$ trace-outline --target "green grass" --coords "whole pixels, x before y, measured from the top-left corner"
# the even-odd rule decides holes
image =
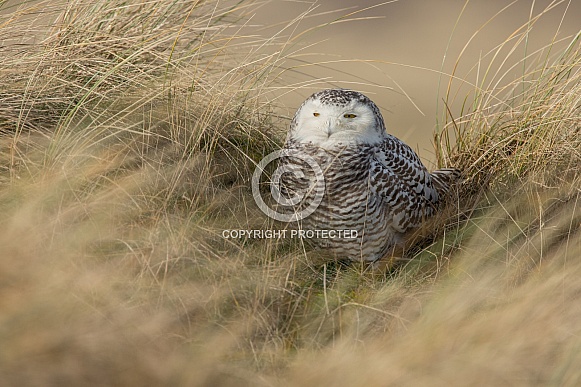
[[[4,37],[30,36],[37,25],[30,22],[40,12],[53,22],[51,29],[36,32],[41,43],[1,47],[0,130],[0,209],[3,221],[0,236],[0,375],[3,385],[438,385],[477,384],[502,385],[577,385],[579,380],[581,253],[579,102],[579,44],[577,36],[527,57],[522,76],[503,84],[503,72],[479,78],[461,113],[449,110],[435,138],[440,164],[462,166],[465,174],[454,213],[431,239],[411,252],[408,260],[385,274],[371,273],[358,265],[331,264],[295,241],[223,239],[222,230],[272,227],[253,203],[249,181],[256,161],[280,145],[287,122],[273,117],[269,92],[285,85],[282,57],[290,55],[288,43],[237,34],[254,5],[248,2],[148,2],[139,6],[123,1],[36,2],[2,10],[0,34]],[[278,53],[274,56],[258,54],[264,45]],[[454,85],[444,99],[453,106]]]

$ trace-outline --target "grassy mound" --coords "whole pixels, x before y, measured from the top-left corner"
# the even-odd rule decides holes
[[[253,203],[249,181],[255,162],[281,144],[277,129],[287,125],[274,120],[265,94],[278,80],[269,76],[279,63],[270,55],[255,54],[265,42],[236,34],[252,3],[154,1],[136,4],[120,1],[35,2],[4,10],[0,20],[0,33],[7,42],[0,57],[3,82],[0,92],[0,209],[4,220],[0,240],[0,369],[3,385],[267,385],[453,384],[579,384],[580,309],[576,298],[581,288],[581,244],[579,108],[579,43],[575,37],[563,52],[546,55],[520,78],[506,86],[479,84],[472,104],[457,118],[451,113],[436,137],[441,164],[463,166],[466,180],[460,188],[457,219],[432,244],[418,251],[410,262],[385,275],[373,275],[356,266],[317,263],[314,253],[289,240],[225,240],[221,230],[270,227]],[[48,19],[49,30],[34,30],[30,21],[40,14]]]

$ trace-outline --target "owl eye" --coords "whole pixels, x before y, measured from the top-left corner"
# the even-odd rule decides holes
[[[358,117],[354,114],[347,113],[349,114],[344,114],[344,118],[353,118]]]
[[[321,115],[319,114],[321,113],[315,112],[314,111],[313,116],[317,117]]]

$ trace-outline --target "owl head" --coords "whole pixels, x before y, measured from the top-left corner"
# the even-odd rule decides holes
[[[328,89],[313,94],[300,106],[293,119],[287,139],[301,143],[308,143],[325,149],[356,144],[372,144],[379,143],[385,138],[386,133],[383,119],[378,107],[367,97],[359,92],[343,89]]]

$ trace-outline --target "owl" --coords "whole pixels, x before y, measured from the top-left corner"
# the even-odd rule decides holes
[[[413,150],[398,138],[386,132],[384,121],[379,109],[369,98],[359,92],[343,89],[329,89],[315,93],[302,103],[292,120],[284,148],[288,156],[281,159],[280,163],[285,171],[280,180],[281,192],[291,198],[302,191],[300,203],[293,202],[293,211],[299,211],[304,208],[314,199],[311,188],[317,174],[305,161],[305,157],[316,161],[324,178],[324,190],[321,201],[312,213],[300,220],[299,229],[310,231],[317,246],[330,252],[338,259],[347,259],[352,261],[375,262],[393,257],[394,251],[404,248],[406,241],[426,220],[438,213],[452,186],[460,176],[458,169],[440,169],[430,173]]]

